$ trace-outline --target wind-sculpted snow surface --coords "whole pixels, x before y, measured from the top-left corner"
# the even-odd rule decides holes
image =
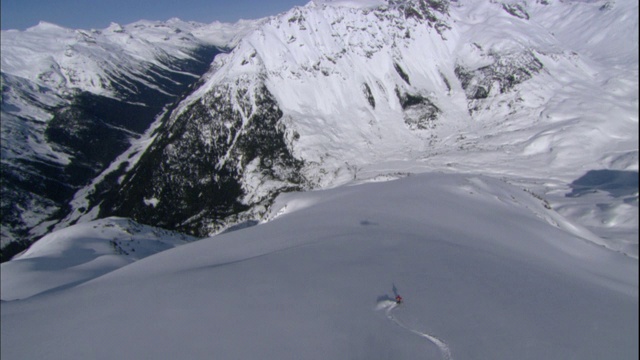
[[[272,207],[272,221],[180,246],[145,258],[78,285],[36,295],[26,299],[1,302],[1,355],[3,360],[38,358],[43,353],[49,359],[176,359],[390,359],[532,359],[638,359],[638,261],[596,245],[550,222],[557,215],[536,197],[505,181],[485,176],[435,173],[410,176],[400,180],[341,187],[330,190],[280,195]],[[389,290],[397,288],[405,303],[387,312],[375,310],[380,301],[394,299]]]

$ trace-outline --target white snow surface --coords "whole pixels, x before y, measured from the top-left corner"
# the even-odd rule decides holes
[[[194,22],[187,22],[177,19],[171,19],[165,22],[141,20],[127,25],[112,23],[108,28],[86,30],[65,28],[51,23],[43,22],[24,31],[10,30],[2,31],[2,72],[28,80],[35,84],[53,89],[62,90],[78,89],[109,97],[114,95],[109,83],[117,80],[117,74],[124,73],[144,82],[143,72],[150,62],[168,70],[173,71],[157,61],[167,55],[185,59],[191,57],[187,52],[204,44],[222,47],[233,47],[240,37],[255,27],[257,21],[242,20],[234,24],[222,23],[203,24]],[[119,83],[126,87],[127,83]]]
[[[282,194],[274,204],[269,222],[173,248],[126,265],[78,285],[73,284],[21,300],[2,301],[2,359],[46,358],[51,359],[178,359],[330,359],[636,359],[638,355],[638,260],[596,245],[548,221],[556,215],[540,199],[505,181],[481,175],[430,173],[410,176],[399,180],[361,184],[320,191]],[[13,277],[25,279],[40,267],[51,266],[48,282],[67,271],[37,254],[84,253],[81,242],[57,244],[51,241],[2,266],[13,266]],[[76,236],[92,236],[89,227],[75,229]],[[33,268],[16,268],[16,262],[31,260]],[[396,306],[392,301],[396,293],[402,294],[405,303]]]
[[[47,291],[79,284],[161,251],[196,240],[194,237],[161,229],[138,224],[129,219],[117,218],[112,217],[76,225],[46,235],[24,252],[14,257],[12,261],[1,264],[1,297],[3,301],[27,298]]]

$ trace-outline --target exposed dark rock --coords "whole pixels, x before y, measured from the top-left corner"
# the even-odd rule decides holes
[[[522,19],[529,20],[530,16],[529,15],[525,9],[521,4],[508,4],[502,3],[502,7],[505,11],[511,15]]]
[[[441,72],[440,71],[440,75],[446,87],[448,92],[451,92],[452,90],[451,85],[447,77]]]
[[[140,222],[189,233],[198,236],[205,236],[223,226],[225,219],[245,210],[256,203],[244,202],[246,181],[270,181],[280,184],[264,197],[252,200],[256,202],[268,201],[279,192],[301,189],[304,181],[298,173],[303,163],[292,156],[286,145],[284,131],[278,124],[282,114],[275,101],[264,85],[253,90],[240,84],[228,85],[218,86],[193,104],[176,118],[169,120],[152,146],[143,156],[133,170],[127,174],[119,189],[109,192],[101,206],[100,217],[113,215],[129,217]]]
[[[613,3],[608,1],[599,8],[600,11],[605,11],[610,10],[614,7]]]
[[[364,83],[362,87],[363,91],[364,94],[372,108],[376,109],[375,108],[375,99],[368,84],[366,83]]]
[[[441,112],[441,110],[428,98],[418,94],[401,93],[399,89],[396,88],[396,94],[403,109],[404,120],[408,127],[413,130],[422,130],[434,128],[436,125],[435,121]]]
[[[394,62],[394,67],[396,71],[399,75],[406,83],[410,85],[410,82],[409,77],[403,69],[399,64]]]
[[[414,18],[420,21],[425,21],[430,26],[436,29],[436,30],[442,36],[444,29],[451,29],[445,22],[441,20],[437,13],[444,15],[448,15],[449,4],[449,0],[419,0],[415,1],[397,0],[390,0],[389,3],[390,7],[400,10],[405,19],[409,19]]]
[[[508,55],[500,55],[493,53],[489,54],[494,60],[492,64],[475,69],[468,69],[458,64],[455,68],[455,73],[465,92],[467,98],[470,102],[487,98],[492,92],[496,86],[500,93],[505,93],[517,85],[529,79],[543,68],[543,64],[537,59],[533,53],[527,51]]]

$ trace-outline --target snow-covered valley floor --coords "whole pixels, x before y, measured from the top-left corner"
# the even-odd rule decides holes
[[[2,359],[176,359],[586,359],[634,359],[638,357],[638,260],[580,237],[579,227],[562,226],[560,215],[531,193],[502,179],[470,174],[425,173],[396,180],[338,187],[334,189],[281,195],[273,206],[269,222],[176,247],[132,262],[121,260],[122,266],[101,276],[83,279],[81,285],[54,283],[58,289],[2,303]],[[41,243],[40,256],[26,254],[2,265],[2,300],[19,297],[22,278],[44,276],[40,271],[48,266],[47,278],[77,275],[77,268],[89,263],[60,265],[64,252],[77,252],[82,243],[71,241],[56,251]],[[90,264],[95,272],[103,260],[129,256],[123,253],[104,255],[94,245]],[[94,238],[101,227],[78,225],[67,230]],[[396,293],[403,295],[404,303],[396,307],[392,301]],[[16,282],[6,288],[5,279],[10,273]],[[157,233],[157,238],[169,242],[170,235]],[[110,235],[102,239],[107,247]]]

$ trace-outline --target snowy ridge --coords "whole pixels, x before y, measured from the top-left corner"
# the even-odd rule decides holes
[[[382,5],[386,5],[388,0],[314,0],[313,3],[321,5],[326,5],[342,7],[361,8],[369,8],[378,7]]]
[[[151,63],[168,71],[177,71],[163,64],[167,57],[185,59],[191,56],[189,52],[204,44],[221,47],[231,47],[241,35],[255,26],[255,22],[243,21],[233,24],[215,23],[208,25],[172,19],[166,22],[139,21],[125,26],[114,23],[102,30],[74,30],[43,22],[23,32],[12,30],[2,32],[2,72],[20,77],[39,85],[55,89],[64,94],[63,90],[77,89],[107,96],[118,96],[114,84],[127,89],[130,84],[123,82],[122,74],[126,74],[133,79],[152,86],[153,80],[147,81],[144,71]],[[129,91],[137,91],[130,87]]]
[[[439,359],[448,354],[454,359],[592,359],[632,359],[638,357],[638,260],[604,249],[553,226],[535,213],[551,212],[538,199],[501,180],[479,175],[443,174],[420,174],[397,180],[280,196],[272,210],[280,215],[273,221],[180,246],[145,258],[81,284],[37,295],[23,301],[2,302],[2,359],[30,358],[45,350],[50,359],[111,358],[209,358],[213,352],[219,358],[298,358],[303,359],[352,358]],[[404,304],[389,313],[403,324],[399,326],[374,307],[382,301],[393,299],[392,288],[404,296]],[[26,276],[30,270],[22,269],[13,276]]]
[[[3,161],[22,156],[33,156],[33,149],[38,157],[58,159],[61,164],[67,163],[69,155],[57,149],[45,149],[47,141],[44,137],[42,128],[53,117],[51,110],[70,101],[72,95],[79,91],[110,97],[126,99],[141,90],[137,87],[143,85],[160,93],[169,95],[156,79],[151,78],[148,70],[153,66],[171,73],[190,76],[197,79],[198,75],[178,70],[170,61],[191,59],[198,48],[206,45],[224,48],[232,47],[244,33],[256,26],[257,21],[240,21],[236,24],[214,23],[208,25],[172,19],[166,22],[139,21],[125,26],[113,23],[108,28],[100,30],[74,30],[43,22],[25,31],[8,30],[2,32],[3,119]],[[25,145],[21,137],[9,135],[17,132],[24,134],[29,143]],[[37,126],[27,125],[19,118],[35,121]],[[165,75],[155,73],[160,79]],[[168,82],[175,81],[164,77]]]
[[[116,218],[107,218],[72,226],[45,236],[23,253],[13,258],[11,262],[2,263],[2,301],[24,299],[48,291],[77,285],[159,252],[197,240],[195,238],[177,233],[138,224],[128,219]]]

